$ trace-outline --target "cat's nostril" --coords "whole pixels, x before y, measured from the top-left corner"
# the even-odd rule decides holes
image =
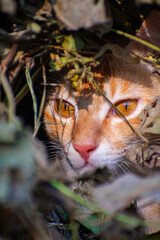
[[[95,150],[97,147],[97,145],[95,144],[84,144],[80,145],[82,144],[75,144],[77,143],[73,144],[73,148],[74,147],[76,151],[78,151],[81,156],[86,163],[87,163],[89,157],[91,152]]]

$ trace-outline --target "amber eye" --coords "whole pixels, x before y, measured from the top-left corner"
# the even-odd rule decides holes
[[[61,116],[65,117],[69,117],[73,115],[74,115],[75,111],[75,109],[71,104],[64,100],[58,99],[56,99],[55,102],[55,111]]]
[[[124,116],[129,114],[133,111],[134,111],[137,105],[138,100],[133,100],[129,99],[131,100],[125,100],[120,102],[115,105],[116,107]],[[115,110],[116,115],[119,115],[120,117],[120,113],[119,112]]]

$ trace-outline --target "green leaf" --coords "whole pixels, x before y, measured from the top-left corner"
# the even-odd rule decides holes
[[[50,61],[49,65],[52,69],[56,71],[60,71],[62,69],[63,65],[59,64],[56,62]]]
[[[70,36],[65,36],[64,40],[62,44],[62,47],[69,50],[73,50],[78,51],[82,49],[84,45],[84,43],[78,36],[68,35]]]
[[[74,39],[72,35],[68,35],[70,36],[65,36],[64,40],[62,44],[62,47],[69,50],[76,50],[76,47]]]
[[[66,57],[60,57],[60,58],[62,65],[66,65],[68,61],[69,57],[68,56]]]

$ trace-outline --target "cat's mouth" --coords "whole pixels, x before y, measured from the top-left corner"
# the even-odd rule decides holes
[[[87,173],[88,174],[89,174],[93,173],[96,169],[97,167],[89,163],[86,164],[82,167],[78,169],[76,169],[77,174],[79,175],[83,175]]]

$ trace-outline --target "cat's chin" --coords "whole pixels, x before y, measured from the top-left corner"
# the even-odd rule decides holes
[[[88,164],[84,166],[80,169],[77,171],[77,174],[80,176],[89,175],[93,173],[93,172],[98,168],[94,166],[89,163]]]
[[[85,176],[83,175],[88,175],[86,176],[90,175],[96,171],[97,167],[94,166],[90,164],[86,164],[88,165],[85,165],[79,168],[75,168],[67,166],[68,167],[64,169],[66,170],[67,169],[66,173],[68,177],[69,176],[71,178],[77,178]]]
[[[68,175],[75,177],[76,177],[80,178],[78,177],[88,176],[92,174],[99,168],[101,168],[96,166],[95,166],[89,163],[80,168],[76,169],[72,170],[74,169],[70,169],[67,174]],[[101,167],[104,168],[104,167],[105,166]]]

